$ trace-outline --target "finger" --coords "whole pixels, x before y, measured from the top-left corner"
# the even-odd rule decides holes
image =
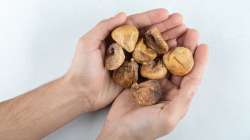
[[[177,40],[175,39],[169,39],[171,40],[167,40],[167,43],[170,48],[172,48],[177,47],[178,43],[177,45]]]
[[[155,26],[162,32],[166,31],[182,24],[183,23],[183,19],[182,15],[178,13],[175,13],[171,15],[170,14],[169,18],[168,18],[162,22],[155,25],[153,26]]]
[[[103,60],[105,56],[106,47],[104,41],[100,44],[100,49],[102,57]]]
[[[196,49],[194,58],[195,60],[195,64],[194,68],[191,73],[184,78],[181,84],[181,88],[179,90],[179,95],[176,97],[175,97],[173,101],[169,103],[169,110],[174,116],[179,118],[180,119],[184,116],[192,99],[195,92],[200,83],[205,67],[207,63],[208,57],[208,47],[205,45],[201,45]]]
[[[163,32],[162,37],[163,35],[164,40],[176,39],[177,38],[183,34],[187,29],[185,25],[183,24],[178,26],[177,26],[171,29],[166,31],[167,32]]]
[[[130,24],[131,24],[137,27],[138,28],[140,28],[152,25],[158,23],[162,22],[163,21],[168,18],[168,11],[166,9],[160,8],[161,9],[156,9],[145,12],[132,15],[128,17],[128,19],[127,23]]]
[[[112,111],[111,109],[108,116],[112,116],[114,118],[110,118],[108,119],[112,119],[112,120],[116,118],[119,118],[123,116],[127,113],[131,111],[140,107],[136,102],[133,97],[130,90],[128,89],[126,89],[121,92],[121,93],[116,99],[112,105]]]
[[[175,99],[178,95],[179,93],[177,88],[173,88],[175,89],[169,91],[164,97],[165,101],[171,101]]]
[[[179,45],[184,45],[182,46],[189,48],[193,53],[198,43],[199,37],[198,32],[194,29],[188,29],[184,35],[183,36],[183,40],[182,44]],[[179,86],[182,79],[182,77],[178,76],[173,76],[172,75],[171,80],[175,85]]]
[[[99,46],[101,43],[107,36],[111,31],[114,28],[126,22],[127,17],[125,13],[120,13],[115,16],[108,19],[104,20],[100,22],[91,30],[85,35],[82,37],[81,38],[81,42],[83,42],[85,43],[84,46],[90,46],[99,47]]]
[[[197,47],[199,38],[199,34],[197,30],[193,29],[188,29],[185,35],[184,34],[183,46],[188,48],[194,53],[195,48]]]
[[[93,29],[91,33],[97,37],[99,41],[104,40],[108,34],[109,34],[112,29],[122,24],[126,21],[127,17],[125,13],[121,12],[122,13],[119,13],[115,16],[108,19],[102,21],[98,23],[94,29]]]
[[[199,85],[201,81],[204,71],[205,68],[208,60],[208,49],[207,45],[203,45],[205,44],[198,46],[195,52],[194,58],[194,62],[195,62],[193,70],[189,74],[184,77],[182,82],[181,83],[180,89],[186,91],[184,90],[188,90],[188,89],[194,92]]]
[[[177,42],[179,45],[183,45],[184,37],[184,36],[186,33],[183,34],[183,35],[178,38],[177,37]]]

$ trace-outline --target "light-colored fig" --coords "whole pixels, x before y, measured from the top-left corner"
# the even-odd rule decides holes
[[[135,26],[131,25],[124,25],[120,26],[116,28],[112,31],[111,35],[113,39],[114,40],[120,45],[128,52],[132,52],[134,49],[139,36],[139,32],[137,28]]]
[[[140,105],[151,105],[155,104],[160,100],[162,93],[159,81],[155,80],[150,80],[143,82],[139,84],[136,83],[132,85],[131,89],[133,97],[134,97],[136,102]]]
[[[130,87],[133,83],[137,82],[138,78],[138,69],[139,67],[137,63],[132,59],[131,61],[125,61],[121,67],[114,71],[113,72],[112,77],[114,81],[114,82],[123,87],[126,88]]]
[[[137,43],[132,55],[133,55],[133,57],[138,63],[142,64],[147,63],[155,59],[157,56],[156,52],[150,48],[147,47],[144,43],[143,39],[142,39]]]
[[[105,68],[108,70],[113,70],[117,69],[122,65],[125,60],[125,55],[123,49],[116,43],[114,43],[110,45],[106,52],[105,64]]]
[[[163,54],[167,52],[169,48],[167,43],[166,42],[163,38],[160,31],[159,31],[157,27],[153,27],[151,28],[148,30],[147,30],[145,34],[146,42],[147,45],[154,50],[159,54]]]
[[[163,57],[163,61],[167,69],[174,75],[179,76],[183,76],[190,72],[191,71],[194,64],[193,54],[192,53],[188,48],[182,47],[176,47],[176,48],[170,51],[166,54]]]
[[[156,80],[164,78],[167,74],[167,70],[162,61],[162,60],[157,61],[159,62],[151,61],[151,62],[147,64],[143,64],[140,70],[140,72],[141,76],[145,78],[152,79]]]

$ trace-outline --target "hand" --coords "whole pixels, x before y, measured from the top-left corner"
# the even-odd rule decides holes
[[[208,53],[208,49],[206,45],[197,45],[198,41],[198,33],[192,29],[188,29],[182,36],[177,39],[171,40],[173,47],[177,45],[181,45],[187,47],[194,52],[194,56],[195,64],[193,70],[189,74],[184,77],[179,77],[173,76],[168,79],[164,79],[161,83],[164,94],[162,101],[158,104],[151,106],[147,106],[143,107],[136,104],[129,90],[123,91],[117,98],[113,104],[107,118],[102,131],[98,138],[99,140],[104,139],[117,139],[121,140],[125,139],[136,140],[152,140],[167,134],[171,132],[186,113],[189,105],[194,94],[201,81],[203,72],[207,62]]]
[[[105,51],[106,46],[104,40],[111,31],[115,27],[125,23],[128,24],[132,24],[138,27],[147,26],[161,22],[168,18],[168,12],[164,9],[157,9],[143,13],[132,15],[128,17],[123,13],[121,13],[111,18],[104,20],[99,23],[91,30],[80,38],[77,46],[75,55],[71,66],[64,78],[69,84],[73,85],[74,89],[76,89],[78,94],[82,94],[83,101],[87,103],[83,106],[85,107],[87,106],[87,111],[93,111],[104,107],[112,102],[115,98],[121,92],[122,88],[114,83],[110,78],[108,71],[104,67],[103,62]]]

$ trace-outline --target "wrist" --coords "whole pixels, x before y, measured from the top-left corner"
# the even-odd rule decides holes
[[[142,130],[138,127],[138,123],[137,126],[135,123],[137,122],[131,122],[130,120],[126,120],[110,121],[107,117],[107,119],[102,130],[99,135],[98,134],[97,140],[110,140],[108,139],[117,140],[152,140],[156,139],[156,137],[152,135],[146,130]]]
[[[82,108],[82,112],[89,112],[94,109],[91,108],[93,108],[92,103],[88,96],[87,97],[88,89],[82,84],[78,84],[80,83],[75,80],[74,79],[74,78],[67,75],[64,75],[64,76],[60,78],[60,80],[63,86],[62,86],[65,91],[69,91],[67,92],[76,98],[76,100],[80,101],[80,105]]]
[[[141,140],[137,138],[130,133],[129,133],[128,129],[130,128],[125,128],[124,125],[117,126],[113,125],[108,124],[110,125],[105,125],[105,126],[100,133],[97,138],[97,140],[106,140],[110,139],[115,140]]]

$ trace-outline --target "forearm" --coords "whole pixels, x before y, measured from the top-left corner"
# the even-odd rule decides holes
[[[83,112],[88,110],[87,101],[84,101],[84,94],[79,92],[71,85],[67,81],[62,78],[60,78],[25,94],[17,97],[13,99],[0,103],[0,117],[1,115],[0,124],[0,139],[38,139],[49,134],[49,133],[62,126]]]

